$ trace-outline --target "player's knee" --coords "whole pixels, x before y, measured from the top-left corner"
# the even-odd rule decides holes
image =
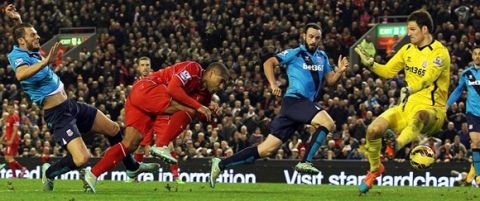
[[[384,131],[380,126],[375,125],[372,125],[368,126],[366,135],[368,140],[376,139],[379,138],[383,135]]]
[[[74,156],[73,159],[74,162],[77,167],[81,167],[85,165],[89,160],[90,158],[90,154],[88,153],[84,153],[86,154],[77,155],[79,156]]]
[[[416,113],[416,119],[420,120],[421,122],[426,123],[428,122],[430,118],[430,114],[426,111],[420,111]]]
[[[122,142],[122,143],[129,152],[132,153],[136,151],[139,146],[141,139],[141,137],[138,141],[138,139],[124,139]]]
[[[335,125],[333,120],[326,111],[320,111],[320,112],[316,114],[312,120],[311,124],[316,128],[318,128],[321,126],[325,127],[326,128],[330,131],[332,131],[333,130]]]
[[[474,149],[480,149],[480,139],[474,139],[472,138],[471,144],[471,148]]]
[[[274,153],[275,153],[278,148],[279,147],[273,146],[269,146],[267,147],[261,147],[258,149],[259,155],[262,158],[270,156]]]

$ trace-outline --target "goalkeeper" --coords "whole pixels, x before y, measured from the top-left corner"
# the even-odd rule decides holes
[[[359,189],[361,193],[366,193],[373,186],[375,179],[383,173],[385,169],[380,160],[380,155],[382,143],[382,137],[387,129],[391,129],[398,135],[396,139],[395,150],[396,151],[413,141],[417,140],[421,135],[431,135],[438,131],[444,123],[447,98],[450,79],[450,57],[447,48],[442,45],[439,41],[434,40],[431,33],[433,32],[433,21],[430,14],[424,10],[419,10],[410,14],[407,21],[407,34],[410,39],[410,43],[403,46],[394,57],[389,60],[387,64],[379,64],[374,62],[372,56],[368,56],[362,48],[356,48],[355,51],[359,54],[362,64],[366,66],[377,75],[384,78],[393,78],[402,70],[404,70],[405,76],[406,86],[401,89],[401,93],[398,105],[385,111],[368,126],[366,137],[366,153],[370,165],[370,169],[364,180],[360,184]]]

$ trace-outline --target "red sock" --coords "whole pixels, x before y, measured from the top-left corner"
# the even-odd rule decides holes
[[[134,155],[134,159],[138,162],[143,162],[144,160],[144,154],[142,153],[135,153]]]
[[[172,115],[167,128],[165,132],[161,132],[161,134],[157,134],[156,142],[156,146],[159,147],[166,146],[182,132],[191,121],[192,120],[191,116],[192,115],[185,111],[180,111],[176,112]]]
[[[170,165],[170,169],[173,175],[174,180],[175,179],[179,177],[179,174],[178,163],[175,163]],[[173,150],[170,154],[175,158],[178,159],[176,154]]]
[[[12,171],[12,177],[15,178],[16,178],[16,176],[17,164],[15,162],[17,161],[13,161],[8,163],[9,165],[9,167]]]
[[[123,144],[122,143],[118,143],[107,150],[104,156],[91,170],[91,171],[94,175],[98,177],[99,176],[105,172],[110,170],[116,166],[118,162],[120,162],[129,154],[130,154]]]

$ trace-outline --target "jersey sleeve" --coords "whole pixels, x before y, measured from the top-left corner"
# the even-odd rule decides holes
[[[14,71],[15,71],[17,67],[24,65],[33,65],[29,62],[30,60],[30,59],[27,53],[23,53],[23,52],[21,53],[13,53],[8,55],[9,62],[11,65]]]
[[[450,107],[453,103],[457,101],[459,97],[460,97],[463,90],[466,85],[465,78],[465,72],[461,75],[458,86],[453,90],[448,99],[447,103],[447,107]]]
[[[332,72],[332,68],[329,62],[328,55],[327,57],[326,53],[322,52],[324,53],[322,53],[325,59],[324,66],[324,72],[325,74],[331,72]]]
[[[403,57],[405,53],[405,52],[409,45],[404,45],[385,65],[376,63],[370,68],[374,73],[381,77],[386,78],[392,78],[397,75],[399,71],[400,71],[404,68],[405,64]]]
[[[197,101],[191,97],[187,94],[184,88],[192,79],[199,79],[201,76],[201,66],[197,63],[193,62],[190,64],[186,64],[188,65],[184,67],[177,71],[168,84],[168,92],[170,96],[174,99],[187,106],[196,109],[200,108],[202,105]]]
[[[293,60],[297,52],[296,49],[287,49],[275,55],[275,56],[278,60],[280,64],[285,65],[283,64],[287,64]]]
[[[445,71],[450,64],[450,57],[448,51],[444,48],[443,48],[436,51],[433,51],[432,54],[435,54],[430,58],[434,58],[429,65],[433,65],[433,67],[429,68],[429,72],[425,74],[419,82],[409,83],[408,84],[411,89],[412,89],[412,93],[414,93],[423,89],[431,85],[432,83],[436,81],[443,71]]]

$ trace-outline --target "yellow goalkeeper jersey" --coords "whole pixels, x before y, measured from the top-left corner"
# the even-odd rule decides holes
[[[450,80],[450,56],[447,48],[442,45],[439,41],[434,40],[431,44],[424,47],[420,48],[410,43],[403,46],[394,57],[389,60],[387,64],[384,65],[375,63],[371,69],[375,73],[380,76],[386,78],[390,78],[394,77],[403,69],[405,73],[405,79],[408,86],[412,89],[412,93],[408,99],[407,103],[425,104],[427,105],[434,106],[445,107],[448,97],[448,91]]]

